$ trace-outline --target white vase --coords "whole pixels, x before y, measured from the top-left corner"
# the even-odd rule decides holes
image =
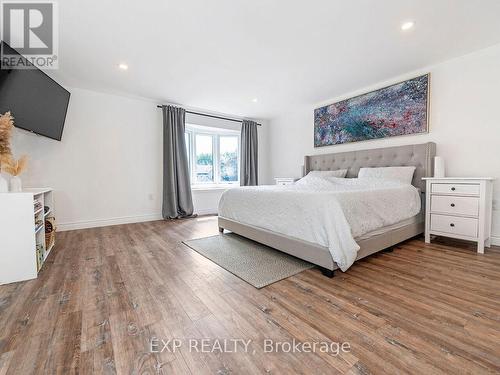
[[[9,191],[8,186],[7,180],[0,174],[0,193],[7,193]]]
[[[435,156],[434,161],[434,177],[441,178],[445,177],[445,163],[443,157],[437,156]]]
[[[10,180],[10,192],[21,192],[22,190],[22,182],[19,176],[12,176],[12,177]]]

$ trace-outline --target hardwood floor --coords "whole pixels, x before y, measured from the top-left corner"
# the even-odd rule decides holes
[[[480,374],[500,372],[500,249],[492,248],[483,255],[475,254],[474,246],[456,242],[426,244],[420,239],[408,241],[389,253],[380,253],[358,262],[345,273],[338,272],[332,280],[322,276],[318,270],[310,270],[259,290],[252,287],[180,243],[185,239],[217,234],[216,217],[201,217],[184,221],[142,223],[59,233],[57,245],[37,280],[0,286],[0,374],[141,373],[190,374],[230,374],[284,373],[320,374],[417,373],[421,374],[460,373]],[[264,353],[264,339],[287,342],[349,342],[351,351],[336,356],[331,353]],[[241,343],[236,353],[199,353],[188,350],[188,339],[252,339],[249,352],[244,352]],[[174,352],[151,352],[152,337],[167,340],[175,337],[184,344]]]

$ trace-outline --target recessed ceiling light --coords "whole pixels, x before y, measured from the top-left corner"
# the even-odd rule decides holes
[[[252,102],[257,103],[258,102],[258,98],[254,98],[253,97]]]
[[[416,23],[412,21],[409,21],[402,23],[401,28],[404,32],[405,31],[409,30],[413,28],[415,24]]]
[[[128,70],[128,65],[124,63],[120,63],[118,66],[119,69],[124,70]]]

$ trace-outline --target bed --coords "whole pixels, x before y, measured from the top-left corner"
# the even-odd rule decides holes
[[[424,204],[425,184],[421,178],[434,175],[432,168],[436,147],[435,143],[429,143],[337,153],[306,156],[304,163],[304,176],[311,171],[323,171],[347,169],[346,179],[333,179],[336,186],[355,185],[351,189],[370,192],[371,201],[366,200],[366,205],[373,205],[372,216],[378,220],[372,231],[361,231],[354,227],[351,237],[339,235],[330,227],[337,226],[337,232],[342,234],[346,224],[341,221],[342,216],[351,217],[351,221],[347,220],[347,225],[356,224],[355,215],[359,215],[359,222],[363,221],[365,214],[361,216],[359,207],[367,207],[359,203],[357,208],[354,203],[363,199],[363,194],[354,192],[343,193],[345,187],[332,188],[339,191],[322,191],[322,187],[314,187],[313,192],[305,188],[295,187],[257,187],[232,189],[223,194],[219,207],[218,227],[221,232],[225,229],[250,239],[310,262],[320,267],[324,274],[331,277],[336,269],[346,270],[353,262],[377,252],[391,247],[424,232]],[[388,167],[390,166],[415,166],[412,184],[405,189],[395,186],[362,185],[356,178],[361,167]],[[417,212],[414,204],[410,204],[412,216],[397,221],[398,208],[407,209],[405,202],[411,202],[420,199]],[[383,211],[383,202],[389,196],[393,197],[391,204],[394,209],[385,213],[393,220],[385,220],[385,214],[376,215],[377,210]],[[337,207],[340,199],[329,199],[332,193],[336,198],[343,194],[343,200],[351,201],[351,206]],[[300,231],[300,226],[309,227],[310,232],[318,232],[311,235]],[[244,204],[254,205],[253,210],[261,215],[250,215],[251,207]],[[345,215],[332,215],[340,209],[344,210]],[[293,233],[287,227],[296,225]],[[308,211],[302,218],[298,213]],[[352,250],[355,244],[357,249],[353,256]],[[354,238],[354,232],[363,234]],[[289,220],[288,224],[284,226],[284,220]],[[383,222],[391,223],[381,227]],[[332,220],[326,213],[334,216]]]

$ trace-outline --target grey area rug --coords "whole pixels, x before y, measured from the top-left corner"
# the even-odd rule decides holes
[[[228,233],[209,237],[191,240],[183,241],[183,243],[220,266],[257,288],[261,288],[296,274],[310,268],[314,267],[314,265],[266,246],[237,235],[232,233]]]

